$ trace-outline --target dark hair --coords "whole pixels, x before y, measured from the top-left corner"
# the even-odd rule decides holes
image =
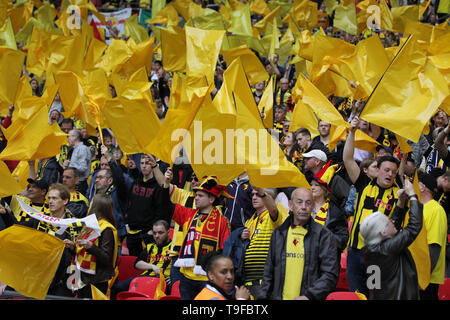
[[[216,251],[211,251],[200,257],[200,264],[203,269],[206,273],[213,270],[214,265],[216,261],[223,258],[232,260],[231,259],[230,257]]]
[[[387,161],[390,162],[395,163],[397,165],[397,169],[399,166],[399,162],[395,157],[390,155],[386,155],[377,160],[377,167],[380,168],[382,163]]]
[[[62,123],[61,121],[61,126],[63,123],[67,123],[69,124],[73,127],[74,127],[74,123],[73,119],[69,118],[63,118]]]
[[[114,226],[115,226],[115,221],[113,211],[113,199],[108,195],[101,193],[99,193],[94,196],[91,202],[92,205],[89,210],[88,215],[90,214],[94,214],[99,218],[104,218]]]
[[[277,105],[273,108],[275,109],[273,110],[280,109],[284,112],[287,112],[287,110],[286,106],[282,105]]]
[[[300,128],[296,130],[294,134],[295,134],[295,136],[296,138],[298,134],[301,134],[306,135],[311,137],[311,134],[309,130],[305,128]]]
[[[153,228],[155,226],[162,226],[167,230],[171,229],[170,228],[169,223],[167,221],[163,220],[159,220],[157,221],[153,224]]]
[[[363,160],[362,160],[360,164],[360,168],[361,170],[366,169],[374,162],[376,161],[375,159],[371,158],[367,158]]]
[[[69,170],[73,171],[74,177],[81,177],[80,171],[77,169],[73,167],[69,167],[64,170],[65,171]]]

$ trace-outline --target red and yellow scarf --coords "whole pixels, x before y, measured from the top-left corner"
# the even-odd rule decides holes
[[[77,246],[75,259],[78,269],[86,273],[91,274],[96,274],[96,259],[93,255],[88,253],[86,248],[82,246]],[[114,245],[114,257],[118,256],[117,255],[118,249],[118,242],[117,231],[115,227],[105,219],[100,218],[98,221],[100,228],[101,232],[108,228],[109,228],[113,231],[115,247]],[[80,240],[85,240],[91,235],[92,231],[91,231],[84,234],[79,237]],[[90,240],[94,245],[99,246],[99,237],[94,239]]]
[[[198,263],[198,259],[209,252],[217,250],[219,245],[219,235],[221,228],[221,214],[218,208],[214,207],[206,217],[202,219],[201,215],[198,210],[195,213],[185,224],[183,229],[187,231],[183,244],[180,250],[180,254],[175,264],[176,267],[194,267],[193,274],[199,274],[206,275],[206,274]]]
[[[328,214],[329,200],[327,200],[318,211],[315,217],[314,216],[314,221],[324,226],[326,222]]]

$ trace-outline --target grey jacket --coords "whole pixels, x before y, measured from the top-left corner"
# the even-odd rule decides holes
[[[324,300],[328,294],[334,291],[338,282],[340,263],[335,238],[329,230],[311,219],[304,227],[308,230],[304,240],[305,261],[300,294],[305,296],[312,300]],[[291,213],[284,223],[273,231],[262,283],[262,296],[267,299],[281,300],[286,274],[286,240],[288,232],[293,220]]]

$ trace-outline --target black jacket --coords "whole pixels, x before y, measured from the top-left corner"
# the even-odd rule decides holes
[[[384,240],[374,245],[367,245],[362,248],[362,253],[367,267],[373,265],[378,266],[381,274],[380,288],[369,290],[369,299],[374,300],[419,300],[419,289],[417,273],[414,261],[408,249],[410,245],[417,237],[422,227],[423,215],[423,206],[417,201],[412,200],[410,203],[411,208],[409,222],[405,229],[392,238]],[[400,210],[396,208],[392,217]]]
[[[325,223],[325,227],[329,229],[333,234],[335,238],[339,256],[342,251],[346,248],[349,237],[348,224],[345,212],[333,199],[335,197],[331,197],[328,209],[328,215],[327,219]]]
[[[304,240],[305,261],[300,294],[305,296],[312,300],[324,300],[328,294],[334,291],[338,282],[340,263],[338,256],[336,245],[336,241],[333,235],[330,231],[311,219],[304,227],[308,230]],[[281,300],[285,280],[286,262],[286,240],[288,232],[293,220],[292,212],[284,223],[273,231],[266,265],[265,266],[261,292],[262,296],[268,299]]]

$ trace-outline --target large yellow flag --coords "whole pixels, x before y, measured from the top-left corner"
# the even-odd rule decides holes
[[[346,32],[355,35],[359,34],[358,33],[357,19],[356,12],[356,8],[354,3],[347,6],[340,5],[336,7],[335,12],[335,17],[333,21],[333,26]]]
[[[185,72],[186,68],[186,35],[184,30],[178,27],[174,26],[166,29],[161,29],[161,43],[162,59],[163,65],[165,70],[171,72]]]
[[[1,231],[0,232],[0,250],[2,253],[0,256],[0,281],[8,285],[21,294],[25,296],[43,300],[46,296],[50,285],[54,277],[64,250],[64,242],[56,237],[41,231],[18,225],[14,225]]]
[[[150,24],[157,24],[174,25],[174,26],[178,25],[179,20],[178,13],[174,6],[173,2],[167,4],[163,9],[156,14],[156,16],[152,16],[152,18],[145,21],[146,22]]]
[[[318,118],[336,126],[349,127],[349,123],[344,120],[342,116],[333,104],[322,94],[320,90],[311,83],[304,75],[300,74],[297,80],[297,82],[293,90],[295,94],[294,100],[298,100],[299,96],[302,102],[310,107],[314,111]],[[297,111],[294,107],[293,117]]]
[[[1,67],[0,78],[0,115],[6,115],[8,111],[9,106],[15,102],[15,98],[21,75],[24,61],[25,57],[24,53],[18,50],[14,50],[6,47],[0,47],[0,63]]]
[[[425,52],[417,47],[415,37],[411,36],[405,43],[374,90],[360,116],[363,119],[392,131],[397,134],[417,143],[424,127],[428,121],[449,94],[448,84],[436,67],[427,61]]]
[[[304,176],[293,164],[288,161],[278,145],[278,141],[271,136],[264,127],[245,75],[240,59],[235,59],[224,73],[224,81],[221,88],[214,99],[211,105],[204,105],[198,112],[190,129],[190,135],[193,139],[192,148],[187,148],[187,142],[183,144],[186,148],[190,163],[198,176],[215,175],[220,183],[226,185],[241,173],[247,172],[252,184],[264,187],[309,186]]]
[[[4,161],[0,161],[0,197],[7,197],[12,195],[21,193],[22,192],[24,188],[20,185],[11,173],[8,168]]]
[[[12,49],[17,50],[17,47],[13,29],[12,25],[11,20],[12,19],[8,18],[0,29],[0,45],[5,46],[6,46]]]
[[[267,4],[264,0],[253,0],[250,4],[250,11],[253,13],[255,13],[264,17],[264,16],[268,15],[271,11]]]
[[[228,31],[236,35],[249,36],[253,35],[250,10],[250,6],[247,2],[247,4],[235,10],[230,13],[231,19],[231,25]]]
[[[29,119],[24,119],[18,118],[3,132],[8,141],[7,146],[0,155],[0,159],[5,160],[33,160],[51,157],[59,153],[61,145],[67,143],[67,135],[61,130],[56,122],[51,125],[49,124],[48,109],[49,107],[46,101],[38,100],[32,98],[28,98],[23,101],[24,106],[28,103],[35,105],[38,104],[38,108],[35,109]]]
[[[225,34],[225,31],[219,30],[205,30],[189,27],[185,27],[186,37],[186,74],[191,77],[200,78],[206,78],[209,85],[214,82],[214,73],[223,38]]]
[[[124,35],[131,37],[137,44],[145,40],[149,37],[147,30],[139,24],[138,19],[138,14],[134,14],[125,20],[124,25]]]
[[[246,74],[248,78],[250,85],[254,85],[257,83],[267,80],[269,76],[263,65],[260,60],[249,48],[245,46],[241,46],[227,50],[220,51],[227,64],[230,65],[234,59],[238,57],[240,58]]]

